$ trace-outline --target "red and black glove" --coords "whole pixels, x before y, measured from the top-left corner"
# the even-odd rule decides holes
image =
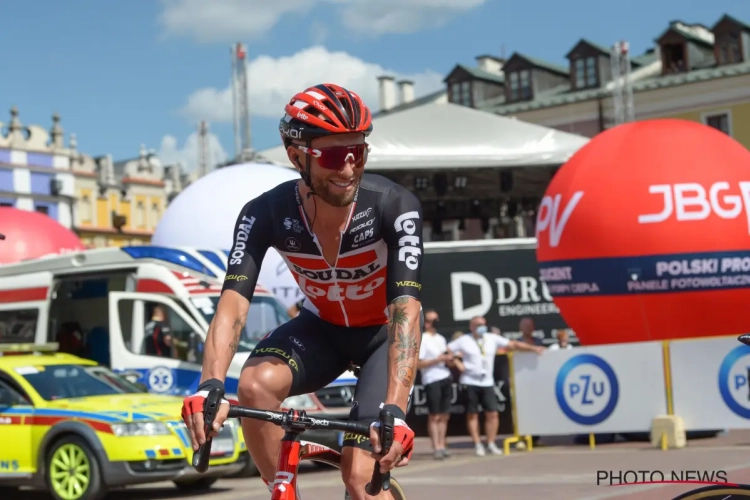
[[[188,417],[189,417],[196,413],[203,413],[204,411],[205,400],[209,392],[213,389],[220,389],[223,395],[225,390],[223,382],[217,379],[209,379],[201,384],[195,394],[187,397],[183,400],[182,417],[188,427],[190,427],[191,423]],[[228,400],[222,397],[221,404],[231,404]]]

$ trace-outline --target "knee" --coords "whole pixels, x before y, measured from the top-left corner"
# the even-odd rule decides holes
[[[238,398],[241,405],[246,406],[270,409],[277,408],[288,395],[292,384],[292,377],[289,369],[285,364],[274,358],[252,358],[243,370],[240,378],[238,390]]]

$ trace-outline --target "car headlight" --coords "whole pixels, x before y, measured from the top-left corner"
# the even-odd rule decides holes
[[[282,404],[282,408],[300,410],[315,410],[319,409],[319,408],[308,394],[304,394],[287,398]]]
[[[131,436],[149,436],[166,435],[170,434],[170,431],[164,423],[154,421],[152,422],[136,422],[111,425],[114,435],[118,437]]]

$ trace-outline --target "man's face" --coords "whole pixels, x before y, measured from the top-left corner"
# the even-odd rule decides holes
[[[534,330],[534,324],[532,320],[530,319],[525,319],[521,321],[520,325],[520,329],[523,334],[529,336],[527,335],[532,335]]]
[[[321,199],[330,205],[337,207],[346,207],[352,203],[363,174],[365,161],[355,164],[350,157],[336,170],[322,168],[315,157],[310,154],[311,166],[310,172],[312,188]],[[365,139],[363,133],[348,133],[346,134],[337,134],[314,139],[311,144],[311,149],[320,149],[338,146],[349,146],[363,144]],[[306,154],[294,149],[290,154],[297,154],[299,162],[304,168],[307,160]]]
[[[486,326],[486,322],[485,318],[481,317],[477,318],[475,318],[471,320],[470,325],[470,329],[472,333],[476,333],[477,328],[481,326]]]
[[[438,314],[434,312],[428,312],[425,316],[425,327],[428,328],[434,327],[434,324],[439,318]]]

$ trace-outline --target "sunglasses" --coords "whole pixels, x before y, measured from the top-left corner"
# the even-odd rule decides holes
[[[356,167],[360,167],[364,165],[368,155],[369,147],[367,143],[343,146],[334,146],[322,148],[310,148],[295,144],[291,145],[304,153],[313,156],[317,161],[319,166],[328,170],[340,170],[349,160]]]

